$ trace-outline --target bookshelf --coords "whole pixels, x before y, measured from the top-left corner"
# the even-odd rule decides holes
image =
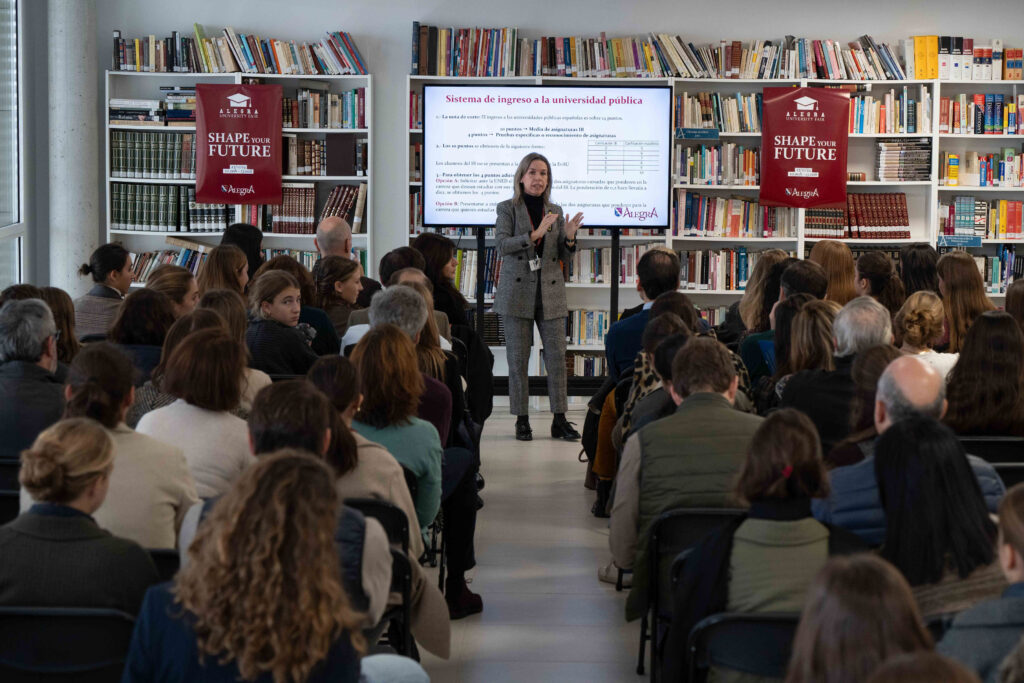
[[[115,170],[116,155],[115,142],[124,132],[143,137],[161,134],[195,134],[195,125],[141,125],[113,123],[107,113],[106,107],[112,98],[159,100],[165,93],[160,86],[191,87],[198,83],[240,84],[245,83],[274,83],[282,85],[284,98],[297,98],[298,91],[303,90],[340,95],[361,89],[365,127],[284,127],[281,133],[301,145],[305,141],[316,142],[326,149],[329,160],[332,151],[361,145],[363,170],[350,175],[282,175],[283,186],[303,187],[313,195],[312,224],[308,217],[298,232],[275,232],[272,224],[263,227],[263,249],[315,252],[313,232],[320,214],[333,189],[339,186],[357,189],[360,184],[366,185],[362,225],[354,227],[353,248],[362,261],[367,275],[371,276],[376,265],[372,239],[374,186],[371,181],[373,166],[373,75],[317,75],[309,74],[156,72],[108,70],[105,79],[105,197],[107,217],[105,228],[107,241],[119,241],[132,253],[165,250],[167,237],[177,237],[208,247],[216,246],[223,234],[223,225],[238,222],[254,222],[247,205],[228,205],[217,227],[205,230],[161,229],[161,221],[143,226],[147,230],[127,228],[114,221],[121,213],[114,207],[119,193],[128,185],[179,194],[195,187],[195,180],[188,178],[121,177]],[[288,157],[287,138],[281,152]]]

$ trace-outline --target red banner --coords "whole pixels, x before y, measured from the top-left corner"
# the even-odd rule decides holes
[[[280,85],[201,84],[196,85],[196,202],[219,204],[280,204],[282,200],[281,154],[282,132],[282,89]]]
[[[829,89],[768,87],[763,90],[760,202],[765,205],[803,208],[846,205],[848,122],[850,102],[848,93]]]

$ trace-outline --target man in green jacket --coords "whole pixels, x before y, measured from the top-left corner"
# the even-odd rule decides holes
[[[673,360],[670,393],[678,407],[674,414],[649,424],[627,440],[620,463],[611,518],[610,546],[616,567],[634,571],[632,587],[627,603],[627,620],[639,618],[646,610],[648,591],[647,581],[648,537],[651,524],[662,512],[687,507],[735,507],[731,494],[733,482],[740,469],[751,438],[763,419],[734,409],[738,380],[731,358],[726,348],[714,339],[697,337],[689,339]]]

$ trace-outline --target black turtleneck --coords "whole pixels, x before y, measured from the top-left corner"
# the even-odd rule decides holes
[[[523,197],[533,228],[536,229],[540,224],[543,218],[544,212],[544,200],[543,196],[533,196],[524,192]],[[535,319],[542,320],[543,312],[542,283],[539,274],[537,280],[537,288],[535,298]],[[543,234],[535,245],[535,255],[542,258],[545,237]]]

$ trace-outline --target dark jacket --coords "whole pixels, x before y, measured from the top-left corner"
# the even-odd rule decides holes
[[[249,280],[253,280],[256,271],[264,261],[261,248],[262,244],[263,234],[261,230],[255,226],[243,223],[236,223],[228,226],[223,234],[220,245],[234,245],[240,248],[246,256]]]
[[[149,554],[133,541],[116,537],[99,527],[91,516],[66,506],[42,503],[0,528],[0,604],[7,606],[43,606],[113,608],[133,615],[137,613],[146,589],[158,581],[159,577]]]
[[[747,368],[750,376],[750,381],[755,384],[761,377],[770,377],[774,372],[774,354],[772,350],[770,360],[764,351],[769,348],[774,349],[774,330],[767,330],[763,332],[747,334],[739,344],[739,353],[744,364]]]
[[[295,328],[289,327],[273,320],[251,320],[246,333],[246,343],[251,355],[250,367],[261,370],[271,375],[304,375],[318,358],[317,354],[308,345],[303,334]]]
[[[471,416],[478,425],[482,425],[491,414],[493,407],[493,377],[494,355],[475,329],[468,326],[458,326],[451,329],[452,338],[463,343],[466,355],[466,373],[465,377],[467,384],[465,391],[467,406]],[[457,354],[462,353],[453,340],[453,351]]]
[[[729,592],[729,569],[734,537],[741,524],[747,519],[796,520],[810,516],[809,500],[801,499],[784,501],[758,501],[753,504],[748,514],[741,515],[704,539],[689,552],[679,574],[672,597],[672,618],[665,645],[662,650],[665,654],[663,680],[682,681],[687,667],[687,642],[691,629],[705,617],[726,611]],[[829,530],[828,555],[850,554],[867,550],[867,546],[859,538],[839,528],[825,525]]]
[[[383,288],[381,283],[368,277],[362,276],[361,281],[362,289],[357,298],[357,307],[362,308],[369,308],[373,295],[382,290]]]
[[[125,683],[160,681],[164,683],[190,683],[196,681],[207,683],[234,683],[240,680],[240,674],[236,663],[219,664],[217,656],[204,656],[201,663],[197,639],[193,626],[195,617],[187,613],[179,617],[180,608],[175,605],[170,582],[152,587],[146,594],[134,631],[130,648],[121,681]],[[310,683],[358,683],[360,676],[359,657],[352,647],[348,633],[344,631],[330,648],[325,659],[316,666],[306,680]],[[274,677],[268,672],[255,679],[258,683],[271,683]]]
[[[739,301],[732,303],[727,310],[724,320],[715,327],[716,331],[717,339],[728,347],[731,351],[737,351],[743,334],[747,330],[739,312]]]
[[[605,337],[605,347],[609,376],[620,379],[630,377],[634,366],[635,357],[642,347],[642,335],[648,321],[650,312],[649,307],[611,325]]]
[[[451,292],[447,290],[447,288],[435,285],[433,292],[434,306],[435,310],[443,312],[447,315],[450,325],[468,325],[465,309],[461,301]]]
[[[51,373],[33,362],[14,360],[0,365],[0,433],[3,437],[0,441],[0,458],[20,458],[20,452],[30,447],[39,433],[59,420],[64,410],[63,387]]]
[[[301,306],[299,322],[308,324],[317,332],[311,346],[316,355],[338,355],[340,351],[340,339],[330,318],[322,309],[309,306]]]
[[[136,374],[133,380],[133,385],[138,388],[151,378],[153,369],[159,364],[162,351],[162,346],[134,344],[123,344],[118,347],[125,352],[131,359],[136,370]]]
[[[645,425],[662,418],[674,414],[677,407],[669,393],[662,387],[658,387],[654,391],[640,399],[633,409],[629,435],[638,431]]]
[[[959,614],[936,648],[939,653],[957,660],[976,672],[984,683],[993,683],[998,680],[998,672],[1003,659],[1019,644],[1024,633],[1024,584],[1019,583],[1008,586],[1000,599],[982,602]]]
[[[806,414],[816,426],[821,440],[823,453],[828,453],[849,434],[852,428],[851,421],[855,389],[851,374],[854,354],[834,358],[836,367],[835,371],[817,370],[803,370],[791,376],[783,392],[780,402],[780,407],[794,408]]]
[[[425,389],[421,396],[418,408],[417,417],[429,422],[436,428],[443,448],[447,442],[452,420],[452,410],[453,404],[451,392],[445,384],[423,373]]]

